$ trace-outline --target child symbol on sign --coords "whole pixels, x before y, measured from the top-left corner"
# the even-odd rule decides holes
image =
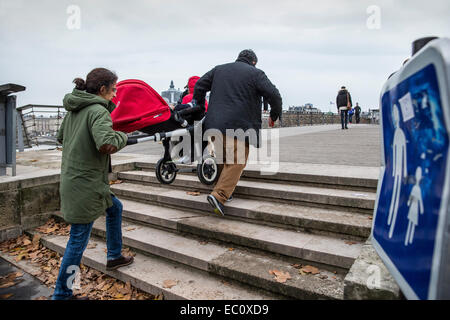
[[[422,171],[421,167],[417,167],[415,176],[416,178],[416,182],[412,190],[408,200],[407,204],[409,208],[408,215],[408,221],[409,219],[408,227],[405,239],[405,246],[412,244],[414,235],[415,228],[418,224],[419,214],[424,214],[424,209],[423,202],[420,185],[420,181],[422,177]]]

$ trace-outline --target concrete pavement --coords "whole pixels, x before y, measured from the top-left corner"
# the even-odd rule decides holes
[[[279,134],[279,161],[284,162],[341,165],[379,167],[380,165],[380,127],[377,125],[370,125],[362,124],[354,125],[350,124],[348,130],[341,130],[340,125],[325,125],[298,127],[264,130],[269,132],[268,137],[271,138],[270,130],[278,130]],[[146,155],[163,155],[163,148],[161,144],[152,142],[147,142],[126,147],[119,153],[130,153]],[[274,143],[275,139],[270,141]]]

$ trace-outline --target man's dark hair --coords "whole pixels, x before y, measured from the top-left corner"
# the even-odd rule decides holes
[[[116,82],[118,78],[116,74],[108,69],[102,68],[95,68],[88,74],[85,82],[83,79],[79,78],[74,79],[73,81],[76,85],[75,89],[84,90],[89,93],[95,94],[99,94],[100,88],[104,85],[108,90],[112,86],[114,82]]]
[[[347,88],[344,86],[342,86],[341,89],[344,90]]]
[[[250,63],[255,62],[255,65],[258,61],[258,59],[254,51],[250,49],[246,49],[244,50],[243,50],[239,53],[238,60],[240,59],[244,59]]]

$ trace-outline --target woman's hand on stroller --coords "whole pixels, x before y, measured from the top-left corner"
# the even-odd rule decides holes
[[[116,152],[117,152],[117,147],[113,145],[108,144],[104,144],[106,145],[102,145],[99,149],[99,152],[105,154],[112,154]]]

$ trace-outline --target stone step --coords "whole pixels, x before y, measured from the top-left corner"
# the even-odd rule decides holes
[[[302,184],[321,185],[333,188],[357,189],[376,192],[380,169],[375,167],[364,167],[352,166],[311,164],[280,162],[277,172],[269,174],[263,171],[265,167],[257,164],[249,164],[248,163],[240,179],[249,179],[261,181],[294,184]],[[147,170],[154,170],[158,159],[150,157],[148,162],[136,162],[136,168]],[[177,165],[182,168],[195,167],[186,165]]]
[[[344,190],[304,186],[240,180],[238,183],[234,192],[235,195],[257,199],[264,199],[287,203],[306,204],[323,207],[338,208],[346,208],[346,210],[358,211],[364,213],[372,213],[375,203],[376,193],[370,192],[362,192],[350,190]],[[188,175],[177,175],[175,181],[170,185],[163,185],[159,183],[154,173],[147,171],[127,171],[118,173],[118,179],[136,183],[148,183],[161,186],[161,187],[176,188],[193,191],[196,190],[210,191],[213,187],[202,184],[197,177]]]
[[[123,200],[124,209],[123,216],[138,222],[148,223],[156,226],[163,227],[183,233],[193,234],[203,238],[212,239],[231,244],[248,247],[277,254],[310,261],[344,269],[349,269],[360,252],[362,243],[318,235],[310,234],[267,226],[213,216],[207,216],[185,211],[159,207],[155,205],[145,204],[133,201]]]
[[[315,233],[332,234],[358,240],[366,239],[370,234],[372,222],[370,215],[312,207],[297,206],[260,200],[244,199],[237,196],[230,202],[226,203],[226,217],[230,216],[261,224],[270,224],[291,229]],[[139,201],[151,202],[159,205],[175,207],[184,210],[193,210],[206,213],[211,213],[211,206],[206,200],[206,193],[196,196],[190,195],[182,190],[173,190],[150,185],[144,187],[138,184],[122,183],[110,186],[116,195]],[[168,209],[164,217],[173,217]],[[138,206],[130,203],[130,208],[138,209]],[[158,222],[164,224],[165,220]]]
[[[237,281],[230,280],[220,276],[216,276],[207,272],[168,260],[152,256],[148,256],[140,253],[136,253],[134,263],[128,266],[120,268],[114,271],[106,271],[106,244],[101,238],[91,237],[89,244],[97,244],[93,249],[86,249],[83,256],[82,263],[86,265],[124,282],[130,282],[133,286],[154,295],[164,294],[164,299],[171,300],[187,299],[196,300],[232,300],[245,299],[252,300],[283,299],[286,297],[243,284]],[[44,246],[63,255],[68,240],[68,236],[45,236],[40,239]],[[164,283],[167,280],[171,280],[176,281],[176,285],[170,288],[165,288]]]
[[[267,254],[252,252],[244,248],[232,248],[223,244],[219,244],[199,238],[191,237],[129,221],[123,221],[122,225],[123,233],[123,244],[141,252],[163,258],[237,281],[282,295],[299,299],[343,299],[343,281],[345,274],[340,268],[336,268],[335,272],[319,267],[319,273],[315,275],[301,275],[292,263],[300,260],[287,257],[280,257]],[[106,234],[105,217],[100,217],[94,224],[92,233],[97,236],[105,238]],[[293,278],[284,283],[277,282],[269,270],[278,270],[289,273]],[[318,247],[317,243],[312,242],[311,245]],[[313,263],[307,263],[314,266],[318,266]]]

